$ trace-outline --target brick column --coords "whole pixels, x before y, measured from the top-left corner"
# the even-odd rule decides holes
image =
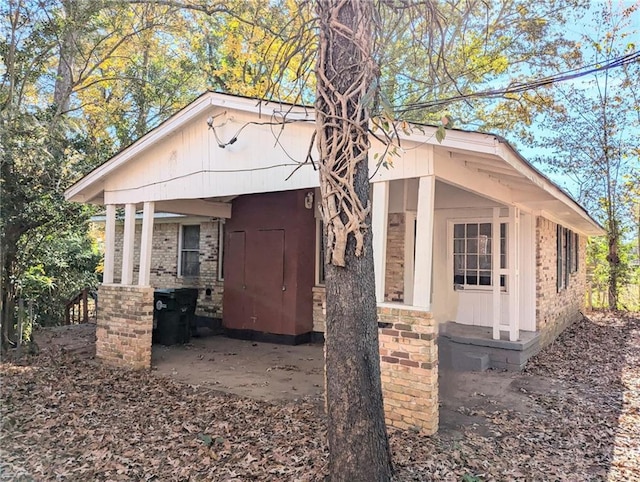
[[[378,306],[381,365],[381,376],[385,413],[387,425],[402,429],[412,429],[427,435],[435,434],[438,429],[438,367],[437,336],[435,323],[430,312],[426,312],[409,306],[405,305],[401,307]]]
[[[127,286],[117,285],[100,285],[98,293],[99,306],[97,319],[96,340],[96,357],[108,364],[120,367],[135,369],[150,369],[153,321],[153,302],[154,290],[150,287]]]

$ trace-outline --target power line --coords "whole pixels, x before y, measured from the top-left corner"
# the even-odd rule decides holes
[[[640,50],[636,51],[614,59],[604,64],[594,64],[567,71],[562,73],[527,82],[517,83],[512,84],[505,88],[499,89],[493,89],[467,94],[463,94],[446,98],[423,102],[405,105],[393,109],[396,114],[404,114],[419,110],[447,105],[451,103],[472,99],[495,98],[508,94],[519,93],[545,86],[578,78],[598,72],[604,71],[630,64],[636,61],[640,60]]]
[[[105,192],[114,193],[120,192],[133,191],[167,183],[201,174],[212,174],[241,173],[262,171],[284,167],[299,167],[306,163],[302,162],[282,163],[264,166],[247,168],[229,169],[203,169],[187,173],[162,180],[155,181],[129,188],[105,189]]]

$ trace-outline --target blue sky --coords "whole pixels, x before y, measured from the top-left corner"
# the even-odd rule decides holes
[[[592,3],[590,9],[587,14],[578,19],[573,23],[564,26],[565,37],[581,43],[585,53],[585,59],[589,61],[589,46],[584,36],[595,39],[602,38],[606,33],[607,26],[600,19],[600,12],[607,2],[598,1]],[[626,35],[620,41],[620,45],[635,44],[634,50],[640,49],[640,6],[624,23],[624,27],[621,31]],[[566,86],[570,85],[581,90],[588,96],[590,91],[596,94],[593,83],[594,77],[591,75],[568,81],[562,85]],[[542,170],[555,182],[575,196],[576,186],[569,177],[551,173],[544,166],[536,165]],[[524,146],[516,139],[512,139],[524,157],[531,161],[541,153],[552,154],[552,150],[537,149]],[[542,124],[539,118],[530,128],[534,135],[538,137],[550,133]],[[626,0],[619,2],[612,2],[614,8],[622,9],[640,5],[640,0]],[[617,75],[616,70],[610,71],[611,77],[615,79]],[[576,107],[569,105],[564,105],[569,110]],[[602,31],[597,31],[600,26]]]

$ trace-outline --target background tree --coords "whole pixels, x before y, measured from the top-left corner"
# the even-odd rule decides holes
[[[534,144],[547,153],[536,158],[545,168],[562,175],[570,181],[564,184],[602,223],[606,231],[607,250],[608,306],[613,309],[619,308],[619,289],[622,281],[627,278],[627,264],[622,261],[621,246],[625,232],[636,222],[632,214],[637,198],[637,186],[632,180],[640,169],[640,154],[637,134],[640,127],[637,80],[640,76],[640,63],[636,60],[613,73],[610,69],[596,72],[590,77],[571,83],[555,86],[551,92],[556,99],[557,108],[547,110],[540,121],[545,127],[545,135],[538,136]],[[630,23],[638,3],[618,12],[610,3],[594,14],[596,23],[592,30],[582,34],[582,55],[572,59],[564,68],[569,69],[581,64],[596,66],[635,52],[638,47],[632,42],[638,33]]]
[[[70,244],[90,249],[90,243],[77,243],[77,236],[85,236],[91,208],[63,202],[63,190],[100,160],[104,159],[122,144],[127,143],[177,109],[174,88],[161,86],[169,82],[162,76],[155,77],[150,57],[157,38],[149,34],[163,21],[166,9],[127,5],[121,2],[11,0],[0,6],[0,53],[2,60],[0,91],[0,166],[1,318],[2,347],[6,349],[15,321],[15,303],[26,285],[33,287],[34,272],[39,280],[51,280],[50,286],[43,282],[42,296],[59,301],[84,285],[92,271],[87,263],[75,263],[70,257],[79,254],[72,249],[60,249],[57,253],[68,258],[66,264],[71,272],[75,268],[86,274],[64,277],[51,261],[51,242],[67,238]],[[132,105],[122,109],[121,116],[108,126],[101,124],[97,112],[108,113],[114,111],[104,108],[112,98],[109,86],[113,74],[124,80],[129,72],[129,81],[134,71],[137,89],[131,93]],[[114,61],[127,58],[124,69],[108,69]],[[44,321],[56,323],[59,309],[42,312],[53,317]],[[143,52],[142,60],[134,56],[132,44],[137,44],[137,52]],[[182,78],[172,83],[182,85]],[[41,299],[39,306],[49,305]],[[154,81],[157,89],[149,87]],[[117,125],[128,125],[120,130]],[[163,109],[167,104],[174,108]]]
[[[440,0],[413,2],[382,0],[375,2],[280,0],[128,0],[124,1],[10,0],[2,9],[2,57],[5,65],[0,92],[2,111],[2,268],[3,332],[11,325],[12,304],[20,289],[51,290],[61,278],[50,252],[40,248],[62,233],[68,234],[70,249],[58,251],[72,257],[73,247],[81,247],[90,261],[89,248],[73,236],[84,234],[87,212],[65,204],[60,195],[71,181],[166,118],[205,88],[292,102],[316,103],[318,127],[316,136],[321,157],[321,182],[327,253],[327,357],[330,459],[332,477],[339,479],[383,480],[390,478],[391,468],[381,403],[367,175],[368,122],[371,117],[384,117],[386,123],[399,120],[434,121],[447,107],[462,126],[504,130],[510,136],[521,135],[541,108],[554,107],[548,116],[562,118],[564,100],[549,90],[530,93],[469,97],[480,89],[556,72],[582,61],[558,25],[588,3],[577,0],[542,0],[533,8],[525,1]],[[616,150],[610,150],[609,159],[617,159]],[[609,141],[618,133],[610,130]]]
[[[589,3],[577,0],[536,2],[534,9],[530,3],[517,0],[490,2],[479,0],[449,0],[432,2],[441,20],[437,29],[433,30],[426,20],[406,14],[406,9],[395,9],[386,7],[387,2],[381,2],[379,31],[385,33],[379,37],[376,53],[380,74],[381,91],[398,116],[407,121],[436,123],[446,109],[456,118],[458,126],[501,133],[510,138],[527,137],[533,117],[552,102],[551,96],[545,92],[512,94],[501,94],[492,98],[472,97],[478,92],[529,80],[558,72],[563,58],[575,56],[575,43],[565,37],[565,32],[557,27],[584,13]]]

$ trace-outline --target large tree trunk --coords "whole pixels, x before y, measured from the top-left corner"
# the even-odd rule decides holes
[[[372,2],[321,0],[316,4],[320,23],[320,39],[317,72],[317,139],[321,160],[320,164],[323,219],[325,224],[325,245],[327,249],[326,294],[327,298],[325,359],[328,420],[329,467],[331,479],[335,481],[388,481],[393,473],[385,423],[381,387],[374,272],[370,220],[367,154],[369,145],[367,133],[368,117],[367,94],[370,90],[375,70],[371,56],[371,32]]]
[[[392,473],[391,460],[384,417],[380,372],[375,284],[370,230],[364,237],[364,254],[359,257],[355,256],[355,240],[353,236],[348,237],[345,267],[329,265],[326,272],[326,295],[327,299],[325,352],[328,419],[329,467],[332,481],[372,481],[389,480]],[[367,169],[358,170],[356,189],[363,197],[368,195]]]

